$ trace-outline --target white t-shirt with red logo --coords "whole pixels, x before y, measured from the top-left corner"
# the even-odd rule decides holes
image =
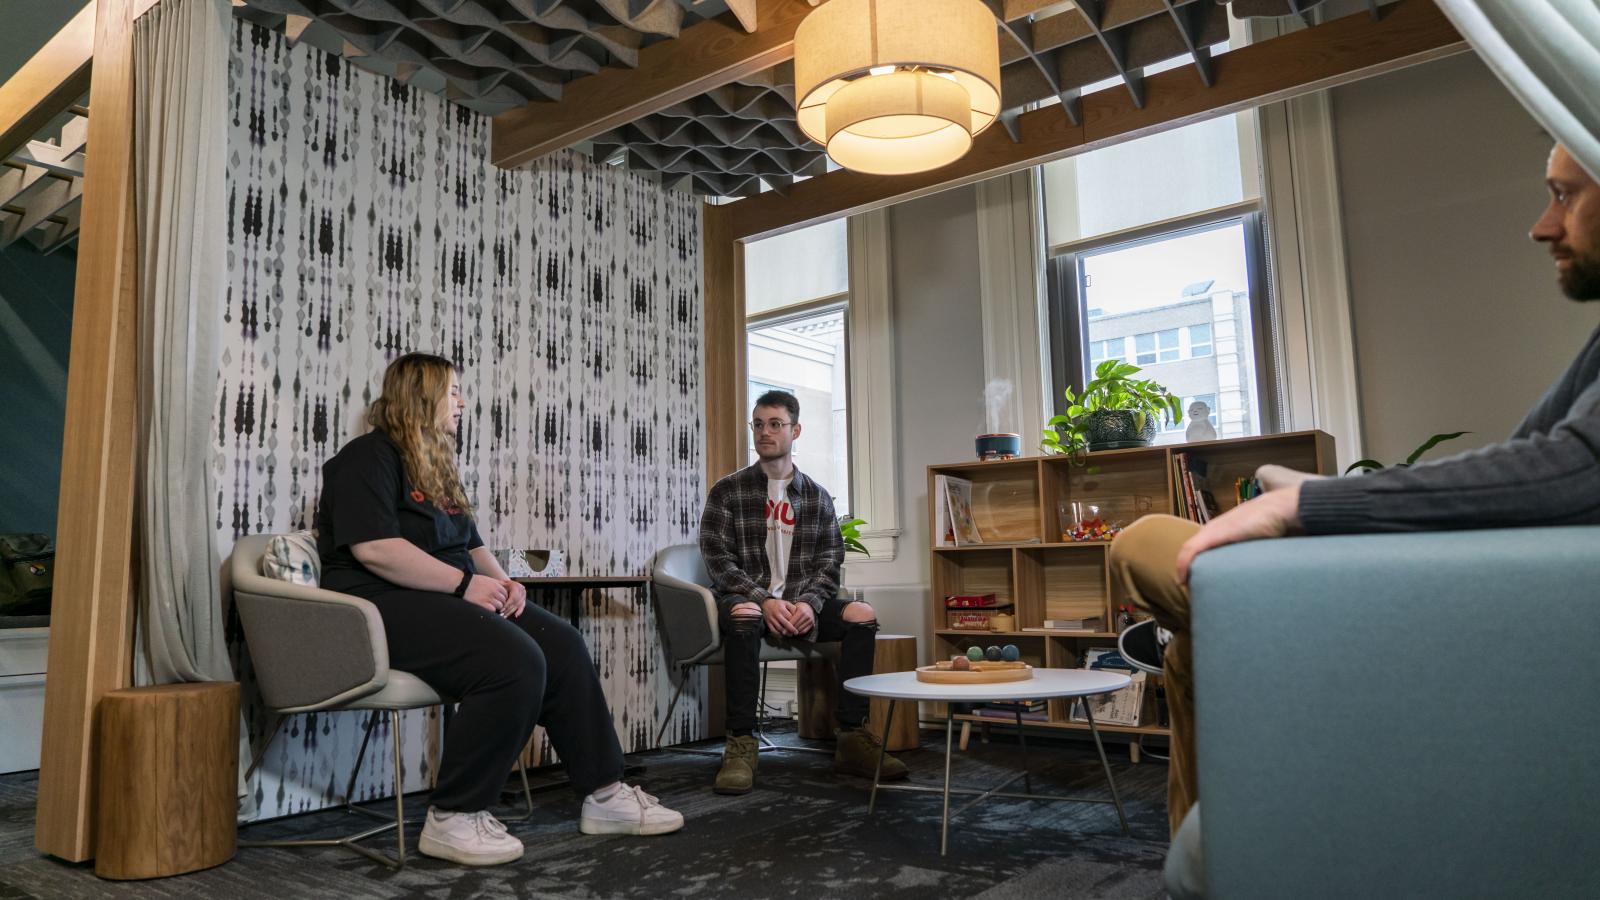
[[[773,597],[783,598],[783,594],[793,538],[796,515],[787,493],[787,489],[792,479],[768,479],[769,494],[766,506],[766,521],[767,533],[765,547],[771,579],[770,592]]]

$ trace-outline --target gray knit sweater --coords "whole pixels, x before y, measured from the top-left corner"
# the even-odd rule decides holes
[[[1600,332],[1598,328],[1563,377],[1546,393],[1508,440],[1441,460],[1359,476],[1309,481],[1302,485],[1297,513],[1308,534],[1415,531],[1548,525],[1600,524]]]

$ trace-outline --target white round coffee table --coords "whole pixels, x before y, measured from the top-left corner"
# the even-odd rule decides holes
[[[891,700],[884,733],[891,727],[897,700],[956,703],[1088,697],[1113,692],[1131,684],[1130,676],[1107,671],[1076,669],[1034,669],[1034,677],[1026,681],[982,684],[951,684],[918,681],[915,672],[888,673],[852,678],[844,683],[844,688],[857,694]],[[1127,822],[1089,703],[1081,704],[1110,788],[1111,799],[1032,794],[1027,764],[1026,743],[1020,709],[1016,716],[1022,755],[1023,772],[988,790],[950,787],[954,715],[946,715],[946,748],[943,788],[922,785],[881,783],[882,747],[869,801],[869,816],[875,811],[876,794],[880,789],[943,793],[941,828],[941,857],[947,853],[950,794],[977,795],[955,814],[990,796],[1038,800],[1110,803],[1115,806],[1123,832],[1128,833]],[[1019,777],[1024,778],[1026,794],[1001,790]]]

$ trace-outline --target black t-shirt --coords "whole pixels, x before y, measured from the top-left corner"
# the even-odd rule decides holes
[[[470,516],[458,509],[447,513],[412,485],[398,448],[382,430],[375,430],[349,442],[323,465],[323,487],[316,519],[323,588],[365,596],[399,588],[362,566],[349,549],[352,545],[368,541],[397,537],[406,539],[435,558],[464,571],[474,571],[469,551],[484,545]]]

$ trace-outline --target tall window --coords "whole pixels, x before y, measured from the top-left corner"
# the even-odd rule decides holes
[[[848,256],[845,221],[840,220],[747,245],[745,253],[748,358],[747,407],[766,390],[779,389],[795,394],[800,404],[802,433],[794,446],[795,465],[824,486],[833,497],[837,513],[844,515],[851,510],[848,399]],[[749,461],[757,460],[752,438],[747,432],[746,444]]]
[[[1122,359],[1142,367],[1139,376],[1157,381],[1183,400],[1185,418],[1194,400],[1206,402],[1219,438],[1253,435],[1276,429],[1275,410],[1263,409],[1262,398],[1275,395],[1261,388],[1271,374],[1266,352],[1267,314],[1253,116],[1242,114],[1210,120],[1044,166],[1046,218],[1050,247],[1051,344],[1061,365],[1054,366],[1058,398],[1063,387],[1081,388],[1104,359]],[[1187,422],[1162,429],[1155,443],[1183,442]]]

